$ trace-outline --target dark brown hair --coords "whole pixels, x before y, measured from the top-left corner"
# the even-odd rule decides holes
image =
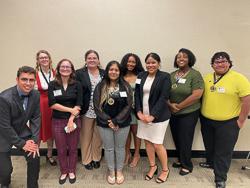
[[[34,74],[36,78],[36,72],[34,68],[28,66],[24,66],[20,68],[19,68],[17,72],[17,77],[19,78],[22,73]]]
[[[68,84],[73,85],[76,81],[75,71],[73,63],[70,60],[66,59],[62,59],[57,65],[56,69],[56,73],[54,82],[56,85],[60,85],[60,86],[64,85],[62,83],[61,75],[59,69],[60,71],[60,67],[62,63],[62,62],[67,61],[70,63],[72,72],[70,75],[69,79],[68,80]]]

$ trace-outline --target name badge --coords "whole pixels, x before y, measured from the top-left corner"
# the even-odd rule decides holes
[[[62,93],[60,89],[58,90],[54,90],[53,92],[55,97],[58,96],[62,95]]]
[[[139,79],[137,78],[135,82],[136,84],[140,84],[141,83],[141,79]]]
[[[54,81],[55,78],[50,78],[50,81]]]
[[[219,93],[225,93],[225,88],[218,88],[217,91]]]
[[[126,91],[121,91],[120,93],[120,97],[127,97],[127,95]]]
[[[180,83],[185,84],[186,80],[187,79],[181,79],[177,82]]]

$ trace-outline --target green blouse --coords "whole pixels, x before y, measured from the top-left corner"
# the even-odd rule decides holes
[[[204,89],[204,83],[203,78],[200,73],[200,72],[192,68],[191,69],[188,74],[184,77],[182,81],[179,80],[177,84],[177,88],[173,89],[172,87],[169,99],[171,103],[176,103],[178,104],[185,100],[185,99],[191,95],[193,90]],[[200,109],[201,105],[201,101],[199,100],[198,99],[195,103],[190,106],[187,107],[182,109],[173,115],[177,115],[190,113]],[[171,75],[171,79],[172,85],[175,83],[175,79],[174,77],[177,71],[177,70],[169,74]]]

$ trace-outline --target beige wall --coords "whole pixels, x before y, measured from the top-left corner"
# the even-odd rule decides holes
[[[162,60],[162,70],[169,72],[173,71],[173,59],[178,50],[183,47],[190,49],[197,56],[197,63],[194,67],[204,76],[213,71],[209,63],[213,54],[218,51],[225,51],[229,53],[234,64],[233,70],[241,73],[249,79],[250,57],[249,53],[250,35],[250,0],[212,0],[208,1],[190,0],[79,0],[0,0],[0,59],[1,63],[0,74],[1,81],[0,92],[15,84],[16,70],[23,65],[35,66],[35,54],[42,49],[48,50],[52,57],[54,68],[61,58],[71,59],[77,69],[84,65],[84,53],[91,48],[98,51],[102,65],[106,65],[112,59],[120,61],[124,54],[131,52],[138,54],[142,61],[149,52],[155,52],[159,54]],[[250,139],[248,135],[250,129],[248,119],[240,133],[239,139],[235,149],[248,151]],[[196,131],[193,147],[194,151],[204,149],[199,124]],[[164,144],[169,149],[174,149],[172,138],[168,127]]]

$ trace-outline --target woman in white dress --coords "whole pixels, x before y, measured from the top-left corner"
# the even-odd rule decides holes
[[[151,168],[147,174],[145,179],[148,181],[152,179],[154,174],[157,174],[158,170],[158,167],[155,161],[155,152],[156,152],[161,162],[162,168],[162,172],[156,180],[157,183],[162,183],[166,181],[169,175],[169,170],[167,164],[167,154],[166,150],[163,145],[163,142],[171,114],[168,108],[167,103],[169,96],[171,88],[171,79],[169,74],[165,72],[159,70],[160,62],[160,57],[155,53],[150,53],[145,57],[146,67],[147,71],[139,73],[136,81],[135,100],[135,109],[138,120],[138,126],[137,137],[144,139],[147,153],[149,160]]]

